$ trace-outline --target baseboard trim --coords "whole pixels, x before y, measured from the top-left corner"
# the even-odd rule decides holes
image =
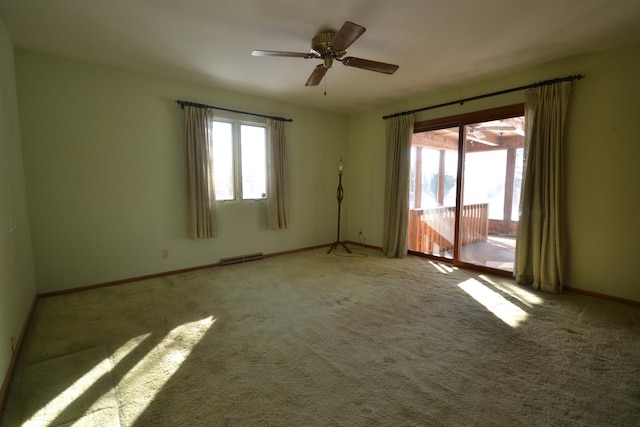
[[[23,345],[24,340],[31,324],[32,317],[39,297],[36,294],[33,299],[17,341],[15,349],[13,353],[0,390],[0,418],[3,413],[8,396],[14,374],[17,364]]]
[[[90,290],[118,285],[157,278],[210,268],[219,267],[223,264],[219,263],[208,264],[163,272],[112,281],[99,283],[90,285],[65,289],[51,292],[41,293],[36,296],[39,298],[44,298],[75,293]],[[331,245],[329,244],[315,246],[267,254],[264,254],[264,258],[266,258],[297,253],[324,247]]]
[[[564,285],[563,289],[569,292],[597,298],[605,300],[613,301],[637,307],[640,307],[640,301],[632,300],[595,292],[585,290],[577,288],[565,286]]]
[[[313,250],[329,246],[332,244],[322,244],[324,245],[319,245],[303,248],[285,251],[270,253],[271,254],[266,254],[265,253],[264,258],[276,257],[279,256],[292,254],[309,251],[309,250]]]
[[[367,248],[375,250],[382,251],[382,247],[371,245],[359,242],[351,241],[348,240],[343,243],[360,246],[364,248]]]
[[[101,288],[139,281],[151,279],[198,270],[220,266],[220,263],[204,265],[181,269],[146,275],[100,283],[84,286],[65,289],[62,290],[38,294],[38,298],[44,298],[80,292]]]
[[[36,295],[36,299],[67,294],[128,283],[156,278],[193,271],[221,266],[221,263],[210,264],[197,266],[147,275],[106,282],[85,286],[38,294]],[[564,290],[575,293],[607,300],[614,301],[638,307],[640,307],[640,301],[631,300],[572,287],[565,286]],[[333,243],[319,245],[267,254],[264,254],[264,258],[268,258],[298,253],[325,247],[331,246]],[[364,243],[347,240],[342,243],[363,247],[374,250],[382,251],[382,247],[366,244]]]

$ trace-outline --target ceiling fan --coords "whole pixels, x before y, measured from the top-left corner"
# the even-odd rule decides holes
[[[353,57],[345,57],[347,48],[361,36],[367,29],[352,22],[346,21],[338,32],[330,31],[321,32],[312,39],[310,52],[306,53],[275,51],[256,50],[252,51],[252,56],[261,56],[294,57],[308,59],[322,59],[323,63],[316,66],[306,83],[306,86],[315,86],[319,84],[328,70],[332,66],[334,61],[342,62],[343,65],[388,74],[393,74],[400,66],[391,64],[364,59]]]
[[[468,129],[469,133],[479,138],[482,138],[486,136],[482,132],[483,130],[494,131],[501,131],[502,134],[505,131],[513,131],[516,129],[514,126],[506,125],[492,125],[494,126],[488,125],[490,126],[469,126]]]
[[[478,142],[486,145],[495,146],[502,144],[502,138],[505,131],[512,131],[516,129],[514,126],[506,125],[489,125],[487,126],[468,126],[468,134],[467,138],[473,142]],[[490,131],[499,131],[498,143],[496,143],[485,140],[487,136],[482,132],[483,130]]]

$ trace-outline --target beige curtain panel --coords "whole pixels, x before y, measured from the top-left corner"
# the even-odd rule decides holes
[[[280,120],[268,119],[267,160],[267,199],[268,225],[271,230],[287,229],[289,218],[288,210],[289,198],[288,173],[284,126],[284,121]]]
[[[216,202],[213,168],[213,162],[210,124],[213,120],[213,110],[189,106],[185,106],[185,138],[187,154],[188,194],[188,236],[192,239],[201,239],[217,237],[217,225]]]
[[[562,293],[565,258],[563,212],[563,173],[563,139],[571,86],[571,82],[562,82],[531,89],[525,93],[525,116],[526,126],[524,178],[520,204],[520,216],[516,249],[515,278],[519,284],[530,285],[535,289],[556,293]]]
[[[407,255],[408,239],[408,216],[410,165],[410,158],[414,119],[414,115],[402,115],[386,119],[386,139],[387,143],[384,222],[383,239],[383,252],[389,257],[403,258]]]

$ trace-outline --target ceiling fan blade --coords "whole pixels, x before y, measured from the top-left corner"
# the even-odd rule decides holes
[[[388,74],[393,74],[400,67],[397,65],[380,62],[364,59],[352,57],[347,57],[341,60],[345,66],[349,66],[368,70]]]
[[[469,140],[473,142],[476,142],[484,144],[490,146],[498,146],[498,144],[493,142],[478,138],[469,136],[467,136],[467,140]]]
[[[322,64],[320,64],[316,66],[316,67],[304,86],[317,86],[323,78],[326,73],[328,69]]]
[[[341,52],[346,51],[349,46],[366,31],[366,28],[352,22],[346,21],[337,33],[333,37],[330,42],[329,45],[333,51],[337,52]]]
[[[256,50],[252,50],[252,56],[264,56],[287,57],[311,58],[318,58],[318,55],[311,53],[288,52],[284,51],[274,51]]]
[[[478,129],[483,130],[499,130],[512,131],[516,129],[514,126],[508,125],[495,125],[493,126],[479,126]]]

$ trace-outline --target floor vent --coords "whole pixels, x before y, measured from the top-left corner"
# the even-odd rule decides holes
[[[255,253],[251,254],[225,258],[221,259],[221,265],[225,266],[228,265],[243,263],[263,259],[263,253]]]

